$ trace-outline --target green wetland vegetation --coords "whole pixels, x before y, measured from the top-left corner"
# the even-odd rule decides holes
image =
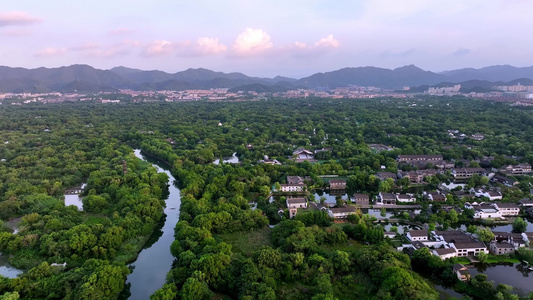
[[[456,160],[463,164],[491,156],[491,168],[521,162],[533,163],[533,109],[463,98],[424,98],[407,100],[381,99],[360,100],[300,99],[277,99],[249,102],[205,102],[126,104],[68,103],[53,105],[0,106],[0,238],[0,251],[9,264],[25,272],[16,278],[0,277],[0,299],[116,299],[124,287],[129,270],[127,265],[134,260],[163,218],[164,200],[168,193],[168,176],[135,156],[132,149],[138,149],[170,165],[181,194],[179,222],[175,226],[175,239],[169,250],[175,258],[164,285],[150,298],[162,299],[440,299],[432,282],[457,290],[467,299],[519,299],[510,286],[493,283],[480,273],[469,282],[459,282],[450,267],[460,259],[442,260],[424,248],[409,255],[392,247],[400,242],[384,238],[384,229],[366,214],[355,214],[342,224],[337,224],[321,209],[300,210],[294,219],[288,219],[284,198],[271,196],[274,187],[294,175],[310,177],[312,187],[321,188],[326,184],[320,175],[335,175],[347,179],[348,192],[364,192],[373,196],[382,191],[434,190],[439,183],[449,181],[451,174],[438,174],[422,187],[377,180],[375,174],[381,171],[398,172],[396,157],[400,154],[442,154],[446,160]],[[423,214],[408,221],[449,226],[462,222],[471,223],[471,212]],[[518,176],[519,184],[513,188],[501,186],[505,203],[530,197],[531,176]],[[65,190],[83,184],[83,210],[65,205],[62,198]],[[317,162],[296,163],[290,157],[299,146],[310,150],[331,148],[316,154]],[[481,133],[486,137],[482,141],[453,139],[447,133],[452,129],[469,134]],[[507,259],[533,260],[532,250],[523,250]],[[212,163],[234,153],[239,157],[239,163]],[[388,145],[392,150],[379,152],[369,149],[370,144]],[[257,163],[266,156],[279,161],[282,165]],[[15,231],[7,226],[12,220],[20,220]],[[467,183],[473,187],[484,183],[475,178]],[[460,205],[464,200],[450,198],[448,203]],[[429,204],[419,199],[424,212]],[[65,267],[50,266],[65,263]]]

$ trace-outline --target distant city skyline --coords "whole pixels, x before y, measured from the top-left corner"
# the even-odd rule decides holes
[[[155,69],[173,73],[190,68],[204,68],[224,72],[241,72],[251,76],[272,77],[278,75],[299,78],[318,72],[325,72],[347,67],[373,66],[391,69],[412,64],[426,70],[437,72],[467,67],[478,68],[493,65],[509,64],[517,67],[532,66],[533,41],[527,37],[527,28],[533,28],[533,1],[517,0],[411,0],[405,1],[383,0],[343,1],[308,0],[280,1],[229,0],[225,1],[143,1],[121,0],[84,2],[57,0],[3,1],[0,5],[0,65],[29,68],[65,66],[75,64],[86,64],[102,69],[122,66],[146,70]]]

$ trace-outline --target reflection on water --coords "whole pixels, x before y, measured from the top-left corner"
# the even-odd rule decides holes
[[[493,265],[495,264],[485,264],[477,263],[474,268],[470,268],[469,270],[472,276],[479,274],[483,274],[487,275],[488,279],[494,281],[496,285],[500,283],[506,284],[514,287],[514,292],[523,296],[530,292],[533,292],[533,272],[528,270],[524,264],[518,264],[508,263]]]
[[[223,163],[239,163],[240,161],[238,157],[237,158],[236,153],[235,151],[231,157],[224,157],[223,159]],[[213,163],[217,165],[220,163],[220,159],[216,159]]]
[[[392,217],[393,215],[393,210],[391,209],[386,209],[384,215],[382,215],[382,213],[381,209],[361,209],[361,211],[377,218],[378,219],[388,219]]]
[[[18,275],[23,273],[23,271],[15,268],[11,266],[7,263],[7,258],[0,253],[0,275],[1,275],[8,278],[16,278],[17,276]]]
[[[128,276],[125,289],[120,296],[120,299],[149,299],[150,296],[165,283],[166,275],[170,269],[174,258],[170,252],[170,246],[174,239],[174,228],[179,218],[180,196],[180,191],[175,184],[175,179],[172,175],[169,170],[163,168],[166,166],[141,155],[140,150],[135,150],[135,155],[140,158],[153,164],[157,171],[166,173],[169,177],[169,194],[165,201],[166,205],[164,209],[165,214],[160,223],[144,246],[143,250],[139,254],[137,258],[129,267],[133,269],[132,273]]]
[[[10,266],[0,266],[0,275],[10,278],[16,278],[17,276],[18,275],[23,273],[23,271],[17,269]]]
[[[486,226],[489,227],[492,231],[499,232],[504,232],[511,233],[512,231],[512,224],[503,224],[505,225],[500,225]],[[533,224],[529,218],[524,218],[524,219],[528,224],[526,231],[527,232],[533,232]],[[452,228],[458,228],[461,230],[466,231],[468,226],[464,224],[460,224],[460,226],[454,225],[456,226],[452,226]]]
[[[410,225],[395,223],[387,223],[387,224],[380,225],[384,227],[384,231],[389,232],[390,232],[392,227],[395,226],[397,227],[397,231],[399,234],[403,234],[411,230],[416,230],[420,229],[418,226]]]
[[[442,294],[444,294],[444,296],[449,296],[445,298],[444,299],[448,299],[448,297],[454,297],[458,299],[460,299],[464,296],[462,294],[457,292],[451,288],[448,288],[441,285],[435,285],[435,290],[439,291]],[[441,299],[443,299],[442,296],[441,295]]]
[[[66,194],[65,196],[64,194],[65,200],[65,206],[73,205],[77,207],[79,211],[83,211],[83,205],[82,200],[80,196],[76,194]]]

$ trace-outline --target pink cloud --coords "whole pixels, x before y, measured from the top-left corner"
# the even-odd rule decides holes
[[[14,26],[29,25],[38,23],[42,22],[42,20],[38,18],[30,16],[30,15],[24,12],[18,12],[14,12],[0,13],[0,27],[10,26]]]
[[[202,37],[203,38],[199,38],[196,42],[196,48],[199,53],[203,55],[216,54],[218,54],[227,50],[227,46],[223,44],[219,43],[218,38],[214,38]]]
[[[335,48],[339,47],[340,44],[339,41],[334,38],[332,34],[329,34],[327,37],[323,38],[316,42],[315,41],[314,47],[326,47]]]
[[[328,49],[334,48],[338,48],[340,46],[340,42],[334,38],[332,34],[322,38],[311,45],[300,42],[295,42],[287,46],[281,48],[280,51],[289,55],[299,57],[307,57],[316,56],[323,53]]]
[[[105,47],[95,44],[86,44],[83,46],[77,48],[77,50],[82,52],[83,56],[89,57],[100,58],[110,58],[129,54],[132,49],[141,46],[141,43],[137,41],[126,40],[119,43],[109,46]]]
[[[308,47],[305,43],[297,42],[299,41],[295,42],[289,47],[303,49],[308,48]]]
[[[195,42],[187,41],[176,43],[173,44],[179,56],[192,57],[215,55],[226,51],[228,47],[225,45],[220,43],[218,38],[201,37],[196,40]]]
[[[164,40],[158,40],[151,43],[144,49],[143,54],[145,56],[150,57],[168,55],[175,51],[176,46],[174,43]]]
[[[330,34],[326,37],[322,38],[316,42],[311,46],[308,45],[304,43],[298,41],[288,46],[287,48],[307,49],[318,48],[336,48],[340,45],[339,41],[334,38],[332,34]]]
[[[241,56],[246,56],[267,51],[268,50],[273,48],[273,44],[269,35],[264,31],[260,29],[246,28],[246,30],[240,34],[239,34],[232,47],[236,55]]]
[[[65,48],[58,48],[48,47],[43,49],[42,49],[35,53],[35,56],[38,57],[47,57],[60,56],[67,53],[69,51]]]

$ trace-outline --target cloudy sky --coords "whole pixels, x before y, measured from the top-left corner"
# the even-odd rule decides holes
[[[156,69],[174,73],[189,68],[204,68],[226,72],[241,72],[253,76],[284,76],[299,77],[346,67],[371,66],[393,68],[414,64],[426,70],[441,71],[465,67],[481,67],[499,64],[508,64],[521,67],[533,65],[533,38],[530,32],[533,27],[533,1],[525,0],[264,0],[143,0],[94,0],[88,1],[42,0],[0,1],[0,65],[31,68],[64,66],[74,64],[88,64],[97,68],[108,69],[118,65],[147,70]]]

